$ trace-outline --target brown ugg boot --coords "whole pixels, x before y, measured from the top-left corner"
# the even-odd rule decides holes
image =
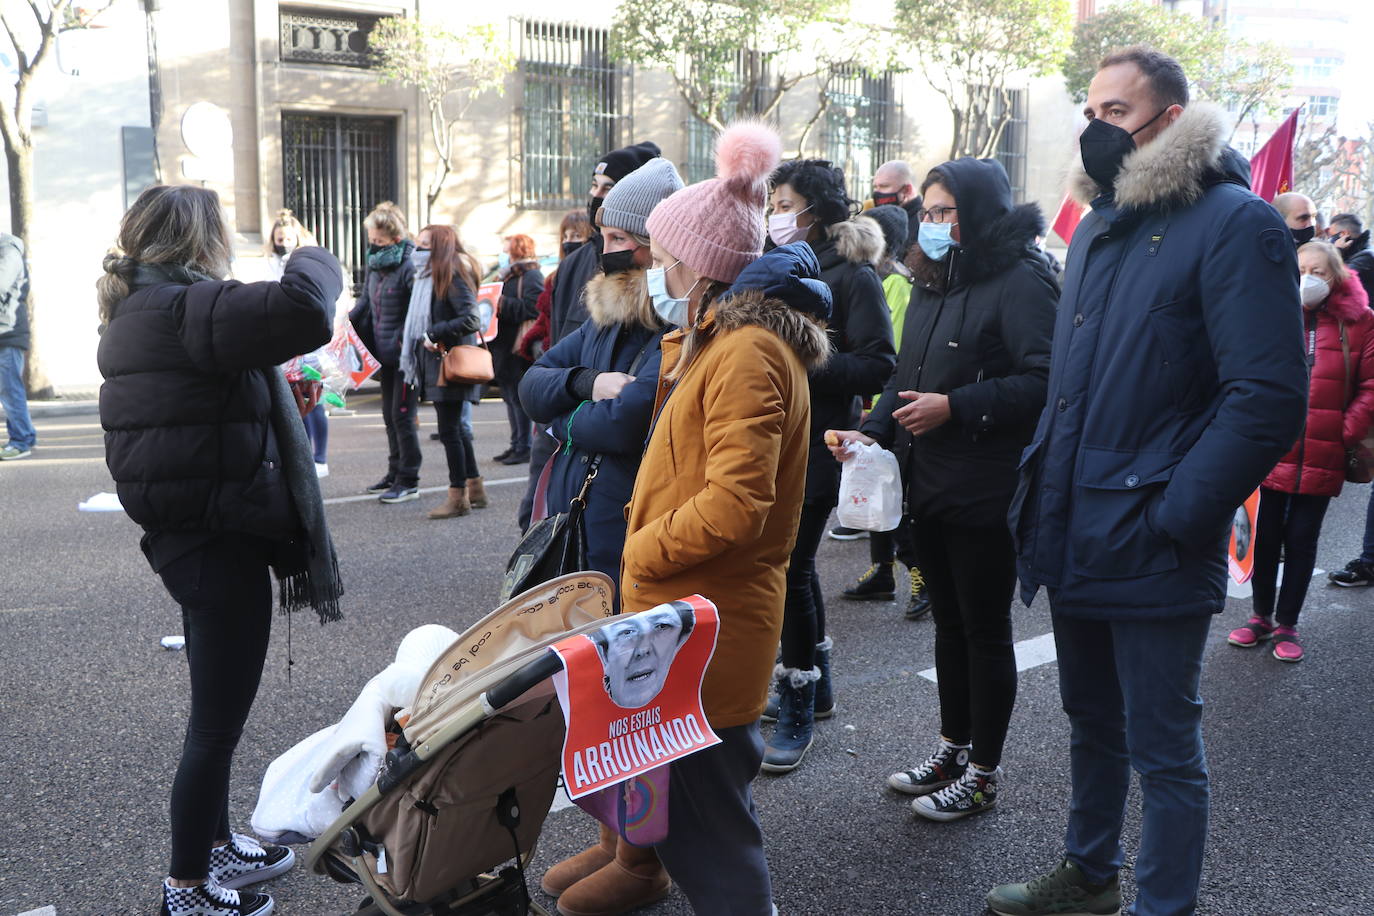
[[[467,478],[466,482],[469,501],[472,508],[477,509],[486,508],[489,504],[482,477],[477,477]]]
[[[468,492],[464,487],[449,487],[446,502],[427,513],[429,519],[447,519],[469,515],[471,509]]]
[[[615,858],[608,864],[565,890],[558,900],[557,909],[564,916],[616,916],[660,900],[669,893],[672,883],[653,848],[637,848],[617,836]]]
[[[600,836],[598,844],[550,867],[541,880],[541,888],[549,895],[557,897],[573,885],[610,863],[615,857],[617,835],[615,831],[600,823]]]

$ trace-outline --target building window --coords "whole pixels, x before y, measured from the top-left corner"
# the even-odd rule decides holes
[[[625,109],[631,96],[628,70],[614,65],[607,54],[608,31],[570,24],[537,22],[521,22],[520,64],[523,82],[518,159],[521,163],[518,200],[523,208],[554,209],[576,206],[585,200],[595,164],[603,153],[621,146],[630,117]]]
[[[1314,84],[1321,85],[1329,83],[1336,75],[1343,63],[1342,58],[1332,57],[1319,57],[1310,59],[1297,66],[1295,74],[1297,84]]]
[[[766,107],[770,84],[769,58],[763,53],[742,51],[737,58],[733,74],[717,83],[716,90],[726,100],[718,107],[727,124],[738,112],[744,115],[756,115]],[[685,179],[689,184],[715,177],[714,146],[717,132],[693,113],[689,112],[687,125],[688,133],[686,173]],[[739,95],[750,81],[754,84],[753,99],[741,110],[739,106]],[[751,68],[757,68],[758,79],[750,80]],[[683,67],[692,67],[691,61],[684,61]]]
[[[1328,117],[1332,118],[1336,117],[1339,98],[1332,96],[1314,96],[1309,98],[1308,109],[1309,115],[1317,117]]]
[[[368,47],[368,38],[373,28],[382,17],[338,11],[323,12],[316,10],[283,7],[279,11],[281,59],[288,62],[336,65],[365,68],[371,66],[372,56]]]
[[[828,102],[824,118],[824,156],[844,171],[850,196],[862,200],[870,195],[872,177],[881,163],[901,157],[902,109],[896,98],[893,74],[889,71],[873,77],[856,68],[846,68],[836,75],[827,94]]]
[[[1000,116],[1005,112],[1010,115],[998,143],[995,156],[1007,172],[1014,202],[1021,203],[1025,201],[1026,183],[1026,167],[1028,144],[1027,115],[1028,91],[1024,89],[1007,89],[1004,96],[999,94],[994,96],[994,116]]]

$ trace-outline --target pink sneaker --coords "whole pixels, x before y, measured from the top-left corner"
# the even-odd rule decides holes
[[[1255,614],[1248,620],[1246,624],[1232,631],[1228,636],[1227,642],[1234,646],[1245,648],[1253,647],[1271,638],[1275,632],[1275,627],[1272,621],[1267,618]]]
[[[1275,658],[1281,661],[1293,663],[1302,661],[1304,657],[1304,651],[1299,641],[1297,629],[1293,627],[1279,626],[1273,630],[1274,645],[1272,653]]]

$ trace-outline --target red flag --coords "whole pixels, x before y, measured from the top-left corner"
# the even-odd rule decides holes
[[[1272,136],[1250,161],[1252,177],[1251,182],[1252,191],[1267,202],[1272,202],[1276,195],[1292,191],[1293,169],[1293,156],[1298,114],[1301,110],[1301,105],[1287,117]]]
[[[1066,195],[1052,225],[1052,230],[1067,244],[1071,243],[1073,234],[1082,216],[1082,209],[1070,196]]]

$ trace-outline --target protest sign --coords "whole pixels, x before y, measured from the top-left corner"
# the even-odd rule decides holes
[[[1255,541],[1257,532],[1257,518],[1261,491],[1257,489],[1235,512],[1228,548],[1228,568],[1231,576],[1239,585],[1248,582],[1253,575],[1254,567]]]
[[[498,330],[498,321],[500,300],[503,286],[502,282],[491,282],[479,286],[476,297],[478,314],[482,322],[481,334],[484,339],[489,341],[497,336]]]
[[[575,800],[626,781],[720,742],[705,719],[700,693],[702,679],[715,647],[719,618],[714,604],[698,595],[629,615],[621,615],[592,633],[567,639],[552,646],[563,662],[564,670],[553,677],[567,725],[563,754],[564,783],[570,797]]]

